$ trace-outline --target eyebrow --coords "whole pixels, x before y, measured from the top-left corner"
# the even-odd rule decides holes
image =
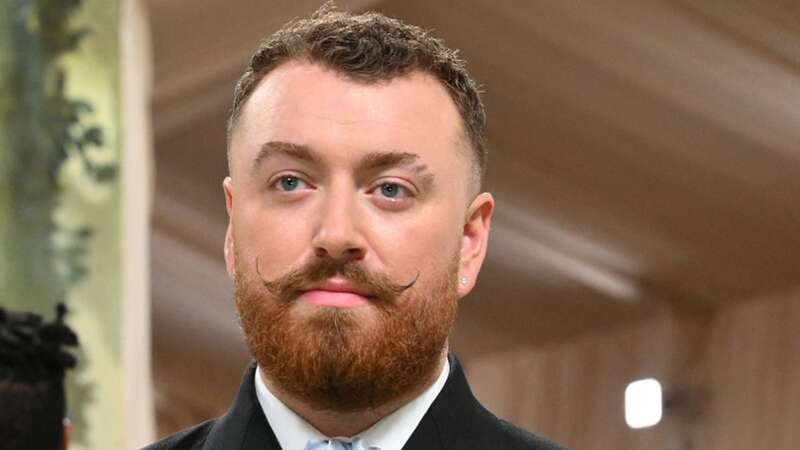
[[[404,167],[420,174],[428,173],[427,166],[420,162],[420,156],[414,153],[404,152],[389,151],[387,152],[372,152],[367,154],[362,157],[357,167],[359,172],[377,172],[394,167]]]
[[[357,166],[357,173],[372,173],[396,167],[402,167],[417,173],[422,179],[426,187],[430,187],[433,183],[435,177],[429,170],[427,166],[421,162],[418,154],[399,151],[387,151],[383,152],[370,152],[363,156]],[[280,141],[271,141],[263,144],[253,161],[252,172],[256,171],[260,165],[270,158],[280,155],[318,165],[320,158],[308,147],[303,145]]]
[[[311,150],[306,146],[280,141],[271,141],[263,144],[253,161],[252,170],[253,173],[267,160],[278,155],[282,155],[290,158],[313,163],[317,163],[317,158]]]

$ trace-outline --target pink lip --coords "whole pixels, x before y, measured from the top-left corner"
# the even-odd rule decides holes
[[[369,302],[367,293],[351,284],[345,280],[337,279],[331,279],[322,283],[316,284],[311,286],[301,294],[298,300],[311,305],[320,306],[340,307],[344,308],[364,305]]]
[[[309,290],[300,295],[298,300],[305,303],[317,306],[324,306],[346,308],[364,305],[368,303],[368,299],[361,295],[351,292],[338,292],[323,290]]]

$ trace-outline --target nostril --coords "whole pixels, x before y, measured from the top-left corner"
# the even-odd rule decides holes
[[[337,259],[343,258],[344,259],[360,259],[364,257],[365,253],[363,249],[356,247],[343,248],[339,249],[333,248],[328,248],[323,246],[319,246],[314,249],[315,255],[320,258],[325,258],[327,257]]]

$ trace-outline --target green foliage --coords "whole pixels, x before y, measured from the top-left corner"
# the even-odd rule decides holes
[[[69,30],[69,19],[81,6],[83,0],[38,0],[30,2],[33,10],[26,20],[30,34],[37,36],[46,52],[53,58],[68,52],[75,51],[78,47],[82,38],[89,33],[88,29]]]
[[[0,204],[0,230],[9,234],[0,241],[0,279],[8,286],[3,286],[0,301],[14,303],[44,312],[52,310],[52,304],[65,297],[67,289],[83,280],[89,272],[86,257],[93,232],[89,225],[70,226],[58,225],[53,219],[61,193],[58,174],[68,157],[79,158],[87,178],[97,183],[111,183],[117,176],[117,165],[96,161],[97,153],[105,151],[106,138],[101,127],[91,121],[95,109],[88,101],[66,95],[67,73],[63,66],[64,56],[77,51],[90,29],[71,27],[70,20],[82,8],[83,0],[1,0],[0,7],[4,27],[0,27],[0,42],[3,54],[0,69],[0,126],[6,134],[0,140],[2,159],[0,166],[0,187],[4,192]],[[85,404],[91,400],[93,387],[80,379],[88,361],[85,354],[79,353],[80,363],[68,386],[71,418],[75,426],[73,440],[85,443],[86,420],[83,414]]]
[[[92,229],[87,226],[82,226],[72,229],[62,225],[59,228],[59,234],[63,239],[63,243],[56,246],[56,254],[60,263],[59,266],[61,279],[68,285],[74,285],[88,275],[89,270],[85,262],[85,258],[87,254],[88,242],[93,234]]]
[[[13,68],[8,75],[11,82],[8,87],[12,97],[12,117],[8,120],[11,151],[8,177],[9,187],[13,192],[11,210],[20,221],[10,228],[29,234],[37,233],[41,248],[25,254],[30,256],[29,272],[35,271],[41,275],[42,267],[66,265],[66,277],[50,277],[49,301],[54,301],[62,296],[68,286],[80,281],[88,273],[82,258],[86,255],[88,239],[66,232],[66,236],[73,238],[71,243],[58,249],[53,248],[53,233],[60,233],[52,219],[59,197],[58,173],[66,159],[72,155],[81,159],[85,175],[97,183],[108,183],[116,179],[117,169],[115,164],[95,162],[91,152],[103,151],[105,141],[103,131],[98,125],[88,122],[94,110],[90,103],[82,99],[70,98],[65,91],[67,74],[60,63],[64,56],[79,49],[80,43],[91,32],[86,28],[74,29],[70,28],[70,18],[81,8],[82,0],[10,0],[5,8],[9,8]],[[17,279],[28,281],[33,278],[30,274],[18,273]],[[16,249],[14,257],[19,258],[20,249]],[[24,264],[19,270],[26,271]]]

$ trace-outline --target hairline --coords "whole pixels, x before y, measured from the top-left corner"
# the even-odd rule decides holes
[[[412,67],[405,71],[401,71],[386,77],[358,77],[334,65],[318,60],[307,54],[286,57],[266,70],[259,76],[257,81],[237,107],[231,107],[226,127],[226,156],[229,175],[231,171],[231,146],[234,133],[238,127],[245,108],[251,97],[270,74],[282,66],[295,62],[306,62],[326,68],[352,82],[369,86],[408,76],[414,73],[419,73],[427,75],[434,79],[447,93],[448,98],[458,114],[459,132],[457,138],[457,152],[468,158],[470,165],[470,169],[467,182],[469,190],[475,195],[479,193],[482,187],[484,168],[479,160],[478,151],[471,139],[467,124],[456,101],[452,97],[450,88],[432,71],[421,67]]]

